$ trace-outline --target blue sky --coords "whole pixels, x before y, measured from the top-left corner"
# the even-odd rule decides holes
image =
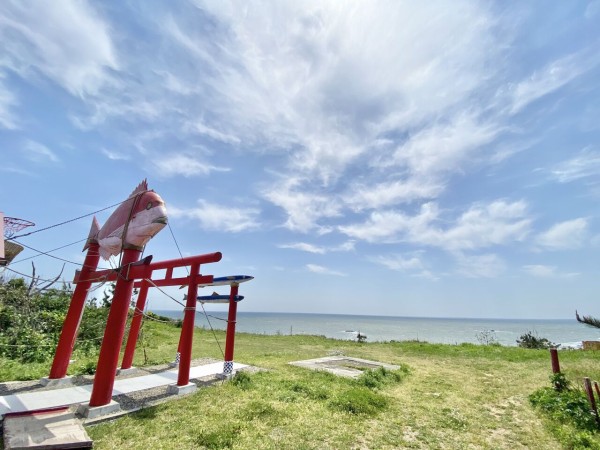
[[[184,255],[222,251],[222,262],[205,266],[201,272],[214,275],[249,274],[257,279],[242,286],[240,310],[414,316],[537,318],[574,318],[574,311],[599,315],[600,194],[600,2],[354,1],[256,2],[249,1],[97,2],[59,0],[52,2],[3,1],[0,7],[0,210],[9,216],[32,220],[39,229],[96,211],[123,200],[143,178],[166,201],[173,233]],[[48,251],[86,238],[91,221],[89,217],[19,239],[30,248]],[[29,274],[34,260],[38,274],[50,278],[59,272],[63,262],[25,249],[10,268]],[[145,252],[160,260],[179,257],[171,231],[165,229],[148,244]],[[81,242],[51,253],[74,263],[82,263]],[[151,293],[150,308],[180,308],[159,292]],[[71,280],[77,264],[65,263],[64,279]],[[111,211],[97,214],[101,224]]]

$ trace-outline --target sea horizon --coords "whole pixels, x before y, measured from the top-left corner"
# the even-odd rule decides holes
[[[285,335],[294,334],[319,335],[335,339],[354,340],[359,332],[367,337],[367,342],[403,341],[412,340],[449,344],[497,342],[502,345],[515,346],[520,336],[529,332],[541,338],[545,338],[563,348],[579,348],[582,341],[600,340],[600,330],[581,324],[574,319],[480,318],[436,317],[388,316],[372,315],[265,312],[246,311],[237,313],[236,331],[259,334],[274,334]],[[200,308],[196,315],[195,326],[203,328],[226,329],[227,311],[206,311],[208,318]],[[158,310],[152,310],[157,314],[176,319],[183,319],[183,312],[176,310]]]

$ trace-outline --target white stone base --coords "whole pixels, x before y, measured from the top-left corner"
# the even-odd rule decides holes
[[[40,379],[40,384],[44,386],[48,386],[52,387],[57,386],[65,386],[65,387],[74,385],[73,384],[73,377],[69,376],[65,376],[67,377],[53,379],[46,377]]]
[[[120,367],[117,371],[117,375],[125,375],[133,373],[135,373],[139,370],[137,368],[132,366],[132,367],[125,369],[121,369]]]
[[[88,404],[81,404],[77,409],[77,416],[84,418],[90,419],[94,419],[99,417],[118,412],[121,410],[119,403],[113,400],[109,404],[95,407],[92,407]]]
[[[192,393],[196,391],[197,389],[197,385],[193,383],[188,383],[187,385],[183,386],[173,385],[169,385],[167,391],[170,394],[182,395]]]

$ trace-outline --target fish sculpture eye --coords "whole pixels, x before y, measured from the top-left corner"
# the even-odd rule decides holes
[[[152,208],[152,202],[148,202],[147,207],[146,205],[146,210],[148,210]]]

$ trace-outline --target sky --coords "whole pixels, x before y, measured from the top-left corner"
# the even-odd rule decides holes
[[[252,274],[256,279],[240,286],[240,311],[254,311],[446,317],[531,318],[574,318],[575,312],[600,316],[600,214],[600,2],[488,1],[184,1],[79,1],[27,2],[7,0],[0,7],[0,212],[36,223],[17,241],[27,247],[8,268],[23,273],[51,279],[60,273],[69,282],[83,259],[82,246],[95,211],[101,225],[112,211],[104,208],[124,200],[143,178],[166,202],[170,225],[147,244],[144,253],[158,260],[222,251],[222,261],[202,266],[203,275]],[[152,289],[149,309],[182,309],[170,297],[182,300],[183,290],[174,289],[166,294]],[[101,298],[102,285],[89,294]],[[4,277],[19,276],[5,269]],[[115,267],[116,259],[101,264]]]

